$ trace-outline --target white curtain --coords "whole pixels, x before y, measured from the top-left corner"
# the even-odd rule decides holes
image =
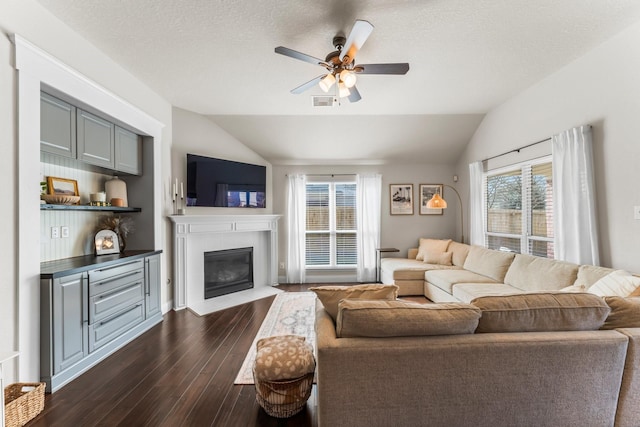
[[[373,282],[376,278],[376,248],[379,248],[380,242],[381,198],[381,183],[382,179],[380,174],[370,175],[362,175],[358,174],[356,178],[357,182],[357,193],[356,197],[357,215],[357,282]]]
[[[478,161],[469,164],[470,188],[469,227],[470,225],[469,242],[472,245],[485,246],[484,229],[484,217],[485,211],[483,203],[483,179],[484,167],[482,161]]]
[[[581,126],[563,132],[552,137],[553,169],[554,211],[554,246],[556,259],[563,260],[579,264],[588,264],[599,265],[599,256],[596,211],[595,187],[594,180],[591,126]]]
[[[286,279],[287,283],[304,283],[306,279],[305,265],[306,251],[305,244],[306,240],[305,236],[306,224],[306,175],[292,175],[287,176],[287,250]]]

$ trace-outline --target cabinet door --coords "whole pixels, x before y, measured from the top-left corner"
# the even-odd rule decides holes
[[[156,255],[150,256],[145,258],[145,268],[146,316],[147,319],[160,311],[160,288],[161,274],[160,270],[161,266],[159,253]]]
[[[70,104],[45,93],[41,91],[40,114],[40,147],[42,151],[70,158],[76,158],[76,108]]]
[[[53,283],[53,362],[54,374],[59,373],[84,358],[88,351],[88,281],[85,274],[79,274],[56,279]]]
[[[141,138],[137,134],[116,126],[115,129],[115,169],[118,171],[138,175],[142,175],[142,167]]]
[[[115,125],[108,121],[82,110],[77,109],[77,139],[78,159],[91,164],[108,168],[114,169],[115,165],[115,140],[114,136]]]

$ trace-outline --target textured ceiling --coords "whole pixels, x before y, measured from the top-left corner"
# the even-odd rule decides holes
[[[640,2],[633,0],[328,0],[264,0],[260,1],[190,0],[38,0],[45,7],[177,107],[205,115],[270,161],[356,160],[345,158],[344,142],[360,161],[422,162],[433,158],[452,163],[464,148],[484,113],[565,65],[634,22],[640,20]],[[370,21],[376,27],[357,57],[357,63],[410,62],[411,69],[406,76],[359,76],[358,85],[363,101],[331,108],[312,108],[310,95],[323,93],[317,88],[296,96],[288,91],[322,73],[321,67],[275,54],[273,48],[281,45],[321,58],[334,49],[330,42],[337,33],[347,34],[356,18]],[[344,144],[324,144],[322,153],[316,146],[324,137]],[[351,128],[342,118],[348,115],[355,115]],[[345,128],[342,133],[331,132],[333,125]],[[384,144],[396,144],[395,150],[384,149]]]

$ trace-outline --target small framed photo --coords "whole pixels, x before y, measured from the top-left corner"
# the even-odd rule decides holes
[[[443,215],[443,209],[433,209],[427,208],[427,203],[435,194],[439,194],[442,198],[443,184],[420,184],[419,189],[419,195],[420,193],[419,201],[420,205],[419,212],[422,215]]]
[[[116,233],[112,230],[105,229],[97,232],[94,239],[95,249],[96,255],[115,254],[120,252],[120,247],[118,237]]]
[[[48,194],[56,195],[79,196],[78,187],[77,181],[69,179],[54,177],[47,177]]]
[[[390,215],[413,215],[414,211],[413,204],[413,184],[390,184]]]

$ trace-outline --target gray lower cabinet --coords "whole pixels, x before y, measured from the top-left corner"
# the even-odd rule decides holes
[[[42,151],[74,159],[76,158],[76,107],[68,103],[41,91],[40,114],[40,147]]]
[[[77,108],[77,158],[87,163],[111,169],[115,169],[115,125],[109,121]]]
[[[121,262],[110,263],[105,267],[88,269],[84,272],[51,279],[41,279],[41,380],[47,383],[47,390],[52,392],[79,375],[119,348],[162,320],[160,301],[160,254],[132,259],[124,258]]]

